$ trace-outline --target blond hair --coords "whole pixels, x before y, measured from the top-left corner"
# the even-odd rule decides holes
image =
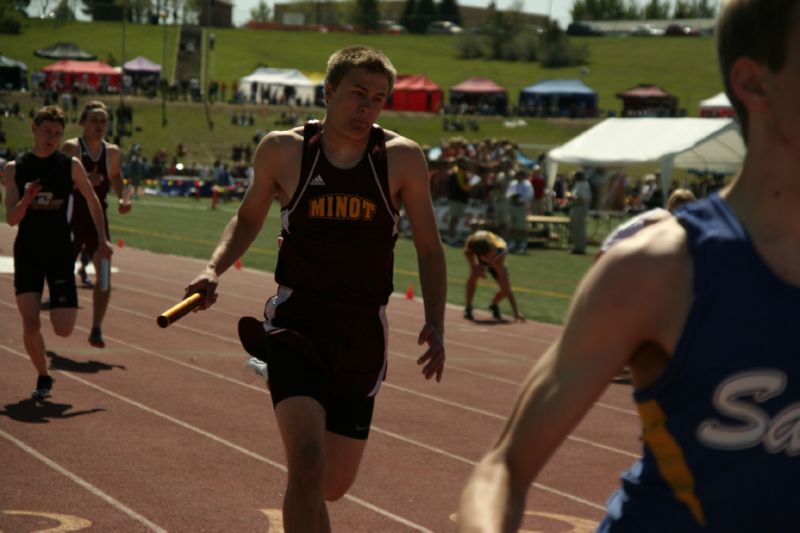
[[[106,105],[102,101],[95,100],[87,102],[84,107],[80,116],[79,120],[79,124],[83,124],[88,117],[89,113],[96,111],[103,111],[108,117],[108,111]]]
[[[58,105],[50,105],[42,108],[36,113],[33,119],[34,124],[38,126],[47,121],[57,122],[57,123],[61,124],[62,128],[66,126],[66,119],[63,111]]]
[[[679,188],[672,192],[667,201],[667,209],[671,212],[673,211],[682,205],[697,200],[694,194],[691,190]]]
[[[392,91],[396,76],[396,70],[386,55],[374,48],[358,45],[341,49],[331,55],[328,61],[326,70],[325,81],[331,84],[335,90],[343,78],[353,69],[362,68],[372,73],[384,75],[388,82],[388,96]]]

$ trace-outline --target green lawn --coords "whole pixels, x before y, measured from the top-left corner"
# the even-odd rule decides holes
[[[204,259],[209,257],[225,225],[238,207],[238,202],[223,204],[211,211],[209,199],[143,197],[134,202],[134,208],[130,214],[121,217],[115,210],[109,210],[109,220],[113,243],[123,238],[126,245],[158,252],[189,256]],[[590,247],[588,256],[574,256],[557,249],[531,249],[527,255],[510,255],[508,261],[512,283],[522,311],[528,318],[553,323],[562,323],[571,297],[578,282],[591,263],[596,247]],[[275,266],[277,255],[277,236],[280,232],[277,203],[272,209],[262,232],[242,260],[244,266],[272,272]],[[415,253],[411,239],[400,237],[396,247],[395,274],[395,290],[405,292],[409,285],[413,285],[415,294],[420,296],[420,290]],[[460,248],[445,246],[448,264],[448,302],[463,306],[465,284],[468,268]],[[476,308],[486,308],[496,288],[494,281],[481,279],[475,301]],[[589,222],[589,233],[598,240],[608,232],[608,223]],[[510,306],[505,301],[501,306],[505,313],[510,313]]]
[[[295,68],[305,72],[323,72],[328,56],[338,48],[357,43],[375,46],[385,51],[400,73],[425,74],[445,90],[469,77],[476,76],[490,78],[508,89],[510,101],[515,103],[520,89],[543,79],[554,78],[581,78],[598,92],[600,109],[618,111],[621,106],[614,94],[639,83],[657,83],[680,98],[680,104],[693,116],[698,115],[698,102],[720,91],[722,87],[716,65],[713,38],[659,38],[627,37],[575,38],[575,42],[587,45],[590,51],[588,73],[583,75],[581,67],[544,69],[538,63],[455,59],[454,37],[435,35],[366,35],[350,33],[324,33],[215,28],[216,42],[209,66],[209,78],[229,83],[246,75],[259,66]],[[120,23],[82,22],[63,23],[57,27],[53,21],[29,19],[21,36],[0,36],[0,52],[7,56],[26,62],[31,70],[38,69],[52,62],[34,55],[34,50],[58,41],[72,41],[104,60],[112,58],[119,63],[122,56],[122,27]],[[164,55],[162,43],[167,42],[166,73],[171,72],[176,40],[176,28],[126,24],[125,53],[126,60],[141,54],[160,64]]]
[[[515,103],[519,89],[544,78],[581,78],[598,91],[601,109],[619,111],[620,105],[614,94],[640,82],[658,83],[678,96],[690,115],[696,115],[698,101],[721,90],[711,38],[575,38],[590,47],[588,73],[581,73],[581,68],[543,69],[536,63],[510,62],[456,59],[451,36],[373,35],[228,29],[214,29],[217,43],[210,62],[210,78],[231,83],[261,65],[297,68],[306,72],[321,72],[330,53],[343,46],[358,42],[373,45],[385,50],[401,73],[426,74],[445,89],[471,76],[487,77],[508,88],[510,100]],[[212,163],[215,159],[227,160],[232,145],[251,142],[256,129],[271,131],[284,107],[217,105],[210,106],[211,129],[202,104],[172,101],[165,108],[167,127],[162,126],[162,105],[159,99],[126,98],[126,102],[134,108],[135,133],[123,139],[123,149],[140,142],[148,156],[161,148],[173,154],[178,143],[183,143],[190,151],[184,162]],[[34,50],[57,41],[72,41],[105,59],[122,57],[122,26],[118,23],[55,22],[30,19],[20,36],[0,36],[0,53],[26,62],[32,71],[52,62],[35,56]],[[560,145],[593,125],[596,120],[528,119],[523,127],[507,127],[502,118],[478,118],[480,130],[459,133],[468,139],[503,138],[519,143],[533,157],[548,147]],[[167,72],[171,72],[177,34],[176,28],[127,24],[125,34],[125,58],[144,55],[157,62],[162,62],[163,43],[167,43]],[[441,118],[431,114],[384,112],[380,123],[424,145],[434,145],[453,133],[443,131]],[[6,118],[2,123],[9,147],[16,150],[30,145],[30,124]],[[41,101],[25,95],[0,93],[0,103],[19,102],[25,112],[40,107]],[[231,126],[231,114],[244,110],[255,113],[255,127]],[[302,116],[323,117],[323,108],[302,109]],[[631,169],[635,174],[658,170],[652,165]],[[66,137],[77,135],[78,127],[70,124]],[[105,102],[116,107],[119,97],[108,97]]]

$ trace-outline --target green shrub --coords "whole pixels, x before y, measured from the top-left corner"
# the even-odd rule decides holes
[[[6,5],[0,5],[0,34],[21,34],[22,24],[25,17],[22,13],[10,6]]]

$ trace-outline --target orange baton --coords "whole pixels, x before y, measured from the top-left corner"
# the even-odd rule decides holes
[[[161,328],[165,328],[195,309],[200,306],[203,300],[203,295],[200,293],[194,293],[157,317],[157,323]]]

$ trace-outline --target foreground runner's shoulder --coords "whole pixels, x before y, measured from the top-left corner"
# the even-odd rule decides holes
[[[78,138],[72,138],[65,141],[61,146],[60,151],[69,155],[75,156],[80,153],[78,141]]]
[[[411,149],[417,151],[421,151],[419,144],[411,139],[390,130],[384,130],[385,138],[387,149],[393,151],[399,149],[401,150],[406,149]]]
[[[277,144],[297,142],[303,142],[303,126],[287,130],[275,130],[270,132],[265,135],[260,144]]]
[[[302,128],[297,128],[290,130],[281,130],[269,132],[259,143],[256,152],[256,157],[267,155],[274,155],[287,156],[294,152],[301,152],[303,144],[303,133]]]
[[[599,259],[587,277],[611,286],[615,284],[622,290],[638,294],[637,298],[654,303],[645,293],[663,291],[669,294],[685,284],[691,276],[692,266],[688,245],[686,232],[677,220],[671,218],[646,228],[629,238],[619,242]]]

